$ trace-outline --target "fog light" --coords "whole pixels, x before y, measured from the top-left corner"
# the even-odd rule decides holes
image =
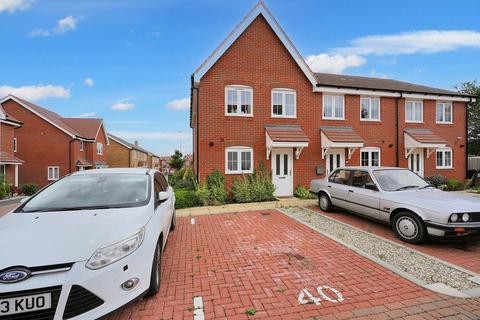
[[[132,278],[124,282],[121,286],[122,289],[128,291],[133,290],[131,289],[135,288],[139,281],[139,279],[137,278]]]
[[[470,218],[469,214],[467,213],[466,213],[462,215],[462,221],[464,222],[468,222]]]
[[[455,213],[451,215],[450,220],[453,222],[457,222],[458,220],[458,215]]]

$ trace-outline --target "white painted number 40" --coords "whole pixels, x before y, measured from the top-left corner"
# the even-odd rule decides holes
[[[311,294],[309,290],[305,288],[300,291],[298,298],[298,302],[301,304],[309,304],[314,303],[317,305],[321,305],[322,299],[328,301],[332,302],[337,303],[344,301],[344,297],[339,291],[334,288],[327,286],[320,286],[316,289],[320,297],[316,297]],[[334,298],[326,294],[324,290],[328,290],[334,294],[337,298]]]

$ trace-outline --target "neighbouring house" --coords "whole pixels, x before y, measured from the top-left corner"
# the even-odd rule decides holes
[[[185,168],[189,168],[193,166],[193,154],[187,154],[186,156],[185,154],[184,161],[185,159],[184,166]]]
[[[314,74],[264,3],[260,1],[244,18],[192,75],[190,125],[193,130],[194,167],[198,180],[203,182],[214,169],[226,174],[227,185],[244,174],[250,174],[263,161],[271,170],[277,196],[291,196],[297,184],[308,186],[311,180],[323,177],[339,166],[394,166],[407,167],[422,176],[438,174],[463,180],[466,173],[467,139],[466,122],[466,104],[472,100],[471,96],[457,92],[387,79],[320,73]]]
[[[108,142],[102,119],[84,118],[66,118],[37,105],[17,97],[10,95],[0,100],[0,104],[5,112],[23,124],[14,131],[15,143],[15,156],[25,162],[19,167],[19,184],[34,183],[44,186],[69,173],[86,169],[107,167],[104,149]]]
[[[160,166],[160,171],[165,174],[171,174],[175,171],[174,169],[170,167],[171,156],[162,156],[159,158]]]
[[[21,127],[22,123],[4,111],[0,105],[0,174],[1,178],[0,182],[5,182],[16,187],[19,185],[19,167],[23,164],[22,160],[16,157],[16,145],[17,141],[15,137],[15,130]]]
[[[121,138],[109,133],[108,135],[110,143],[107,147],[107,161],[110,167],[118,168],[123,167],[129,167],[133,168],[137,167],[152,168],[160,168],[159,157],[153,153],[140,147],[137,141],[131,143]]]

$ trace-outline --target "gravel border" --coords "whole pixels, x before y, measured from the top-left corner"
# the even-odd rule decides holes
[[[277,209],[286,215],[308,226],[322,234],[377,262],[383,262],[382,265],[414,282],[427,288],[431,289],[439,284],[446,286],[459,291],[457,296],[461,296],[464,291],[474,292],[480,289],[479,284],[471,281],[472,273],[464,272],[447,264],[443,263],[439,259],[434,259],[399,244],[394,243],[372,234],[367,233],[358,229],[315,212],[304,208],[295,207]],[[464,296],[470,296],[470,294],[464,293]],[[449,295],[455,295],[451,291]],[[448,292],[442,292],[448,294]]]

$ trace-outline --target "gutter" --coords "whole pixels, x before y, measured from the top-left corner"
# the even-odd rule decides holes
[[[191,109],[193,105],[193,90],[196,90],[196,115],[195,138],[193,138],[197,141],[193,141],[195,146],[194,154],[195,154],[194,160],[196,169],[196,176],[197,182],[200,182],[199,165],[199,88],[196,88],[195,85],[194,78],[194,74],[192,74],[191,77]]]
[[[469,118],[469,104],[473,103],[475,100],[474,98],[470,97],[470,103],[469,101],[466,105],[465,126],[465,175],[467,179],[469,178],[467,173],[468,173],[468,164],[469,144],[468,126]]]
[[[396,147],[395,145],[396,153],[396,167],[399,167],[399,124],[399,102],[403,97],[403,93],[400,93],[400,95],[397,99],[396,97],[396,120],[395,124],[396,130]]]
[[[77,139],[71,139],[69,142],[69,173],[72,173],[72,145],[71,147],[72,142],[73,142]]]

